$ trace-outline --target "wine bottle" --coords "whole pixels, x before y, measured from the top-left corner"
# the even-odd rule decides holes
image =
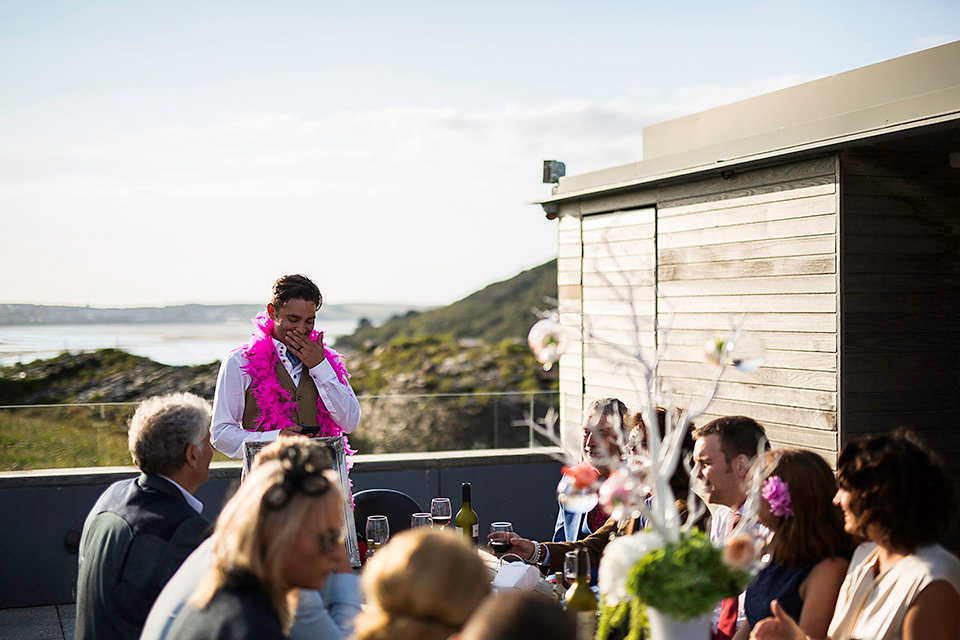
[[[576,578],[566,593],[566,608],[575,614],[577,622],[577,640],[593,639],[596,635],[598,602],[596,596],[590,587],[590,576],[588,570],[589,555],[587,549],[581,548],[578,555]]]
[[[554,578],[553,593],[558,601],[564,601],[565,595],[565,589],[563,579],[562,572],[559,571],[555,573]]]
[[[471,483],[462,483],[462,506],[456,515],[455,522],[457,533],[472,541],[474,545],[478,544],[479,529],[477,513],[471,507]]]

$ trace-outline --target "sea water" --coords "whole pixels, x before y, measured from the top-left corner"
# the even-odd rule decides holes
[[[11,325],[0,325],[0,366],[56,357],[64,352],[77,353],[106,348],[115,348],[168,365],[196,365],[221,360],[233,349],[247,342],[251,336],[252,325],[248,322],[227,323],[87,324],[57,325],[53,324]],[[331,346],[337,337],[351,334],[356,328],[358,319],[344,319],[318,322],[317,329],[325,331],[325,343]]]

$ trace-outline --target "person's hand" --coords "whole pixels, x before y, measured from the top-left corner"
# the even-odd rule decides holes
[[[513,553],[527,560],[531,559],[535,552],[535,542],[525,539],[513,532],[493,532],[488,535],[488,541],[498,540],[507,542],[511,545],[507,553]]]
[[[283,429],[279,431],[278,437],[285,436],[296,436],[300,435],[301,427],[298,425],[293,425]]]
[[[323,339],[325,333],[320,331],[317,342],[313,342],[308,335],[304,335],[296,331],[291,330],[287,332],[285,342],[287,346],[293,353],[299,357],[304,366],[309,369],[317,365],[325,359],[324,344]]]
[[[806,640],[806,636],[797,624],[782,608],[777,600],[773,600],[770,606],[773,616],[759,621],[754,627],[749,636],[750,640]]]

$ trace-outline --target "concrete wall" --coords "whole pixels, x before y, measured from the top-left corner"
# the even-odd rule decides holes
[[[0,473],[0,513],[4,514],[0,537],[0,609],[72,602],[75,598],[77,553],[68,549],[67,538],[79,535],[86,515],[104,489],[115,481],[135,476],[138,471],[132,467],[122,467],[7,473]],[[423,506],[428,507],[431,497],[448,496],[458,510],[461,482],[472,482],[474,509],[479,513],[481,537],[487,534],[491,520],[513,521],[516,531],[523,536],[540,540],[551,537],[557,511],[555,492],[561,464],[548,453],[524,450],[491,450],[356,457],[352,476],[354,492],[371,488],[392,488],[406,492]],[[240,477],[239,464],[221,463],[211,468],[211,478],[196,495],[205,504],[204,515],[212,521]]]

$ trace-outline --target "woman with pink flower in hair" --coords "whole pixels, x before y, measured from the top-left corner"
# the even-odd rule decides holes
[[[770,563],[758,573],[753,583],[747,587],[744,601],[747,623],[741,626],[734,638],[738,640],[747,638],[752,627],[760,620],[769,616],[771,600],[777,600],[810,638],[824,638],[826,633],[849,562],[852,541],[844,530],[841,512],[831,503],[837,488],[833,473],[822,457],[810,451],[800,450],[779,450],[767,453],[767,462],[774,467],[763,485],[759,514],[760,522],[773,533],[765,552],[771,555]]]

